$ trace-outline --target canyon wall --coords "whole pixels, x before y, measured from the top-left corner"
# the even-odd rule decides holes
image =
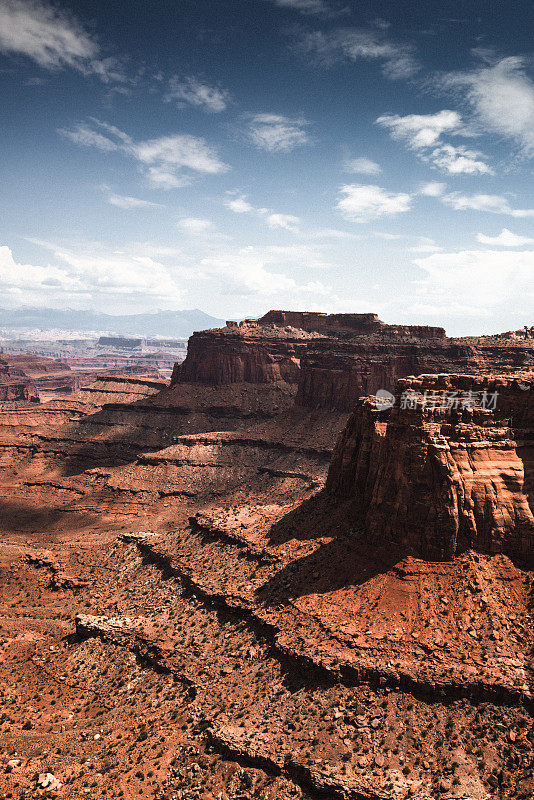
[[[362,530],[368,542],[395,544],[408,554],[431,560],[449,559],[469,549],[492,554],[501,553],[531,564],[534,558],[534,374],[519,376],[423,375],[416,379],[403,379],[398,382],[393,409],[380,410],[373,399],[361,399],[336,445],[327,482],[327,490],[337,503],[346,504],[351,524]],[[436,406],[435,397],[461,397],[459,407]]]
[[[201,383],[211,385],[221,385],[244,382],[259,383],[274,383],[278,381],[297,383],[300,369],[300,360],[305,353],[307,344],[314,335],[303,331],[272,328],[255,325],[230,325],[225,328],[195,333],[189,340],[187,357],[183,363],[176,366],[170,383]]]
[[[379,389],[393,390],[398,379],[410,375],[461,371],[474,374],[482,372],[514,372],[530,368],[534,363],[534,339],[493,337],[458,339],[447,338],[443,329],[434,327],[387,325],[374,314],[344,314],[330,315],[313,312],[270,311],[258,320],[246,320],[239,324],[230,321],[225,328],[195,333],[189,341],[187,359],[174,369],[171,384],[194,383],[217,386],[239,383],[269,384],[284,381],[297,387],[296,405],[304,408],[345,412],[352,410],[359,397],[375,393]]]

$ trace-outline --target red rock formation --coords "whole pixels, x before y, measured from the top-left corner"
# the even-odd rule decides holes
[[[301,373],[296,403],[309,408],[335,408],[339,410],[351,410],[359,397],[374,394],[379,389],[393,391],[398,379],[409,375],[465,372],[474,375],[487,372],[515,372],[531,368],[534,363],[534,340],[510,341],[484,337],[467,340],[451,339],[416,341],[400,337],[390,342],[379,336],[342,340],[330,338],[309,343],[306,355],[301,361]]]
[[[533,472],[534,462],[534,378],[532,374],[523,378],[458,375],[425,376],[398,381],[395,406],[390,410],[378,411],[373,400],[362,398],[337,443],[328,478],[327,489],[340,502],[347,502],[353,524],[363,525],[368,539],[377,542],[391,541],[408,552],[427,559],[449,559],[469,549],[487,553],[502,553],[528,563],[534,560]],[[451,397],[452,407],[431,407]],[[483,407],[495,401],[496,409]],[[459,396],[460,409],[453,405]]]
[[[189,341],[187,357],[184,362],[176,366],[170,383],[200,383],[212,385],[221,385],[244,382],[261,383],[270,383],[281,381],[296,383],[299,375],[300,359],[305,352],[307,343],[314,336],[304,331],[282,328],[272,328],[243,324],[239,327],[230,325],[223,329],[216,329],[193,334]]]
[[[52,391],[60,393],[71,393],[80,387],[69,366],[62,362],[49,358],[28,354],[16,355],[0,353],[0,400],[26,400],[31,397],[38,398],[40,393],[44,393]]]
[[[171,383],[196,383],[218,385],[247,382],[256,383],[272,383],[282,380],[298,386],[296,405],[311,409],[351,411],[359,397],[374,393],[380,388],[392,391],[398,378],[413,374],[465,371],[471,373],[528,369],[534,362],[534,339],[508,339],[500,337],[484,337],[469,339],[448,339],[440,327],[386,325],[374,314],[346,314],[330,315],[307,312],[270,311],[260,319],[228,324],[225,328],[196,333],[190,338],[187,359],[174,370]]]
[[[257,324],[263,326],[273,325],[279,327],[293,327],[327,334],[332,333],[349,333],[353,336],[378,334],[394,338],[399,337],[411,337],[421,339],[445,338],[445,331],[442,327],[389,325],[379,319],[378,315],[373,313],[353,314],[327,314],[319,312],[303,312],[272,310],[257,320]]]

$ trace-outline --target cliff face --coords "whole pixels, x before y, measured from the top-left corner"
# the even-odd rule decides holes
[[[189,340],[187,357],[182,364],[176,366],[170,383],[201,383],[211,385],[222,385],[245,382],[258,383],[273,383],[279,381],[294,383],[298,381],[301,357],[305,354],[307,344],[314,335],[294,329],[263,328],[256,325],[243,325],[239,327],[231,326],[224,329],[195,333]]]
[[[246,320],[240,324],[228,322],[225,328],[195,333],[189,341],[187,359],[173,371],[172,384],[197,383],[218,386],[240,383],[268,384],[283,381],[298,387],[296,405],[307,409],[351,412],[359,397],[375,393],[380,388],[392,391],[398,379],[413,374],[452,372],[460,371],[469,373],[519,371],[534,366],[534,339],[493,337],[449,339],[441,327],[387,325],[374,314],[344,314],[330,315],[313,312],[270,311],[258,320]]]
[[[337,501],[348,503],[351,522],[364,529],[369,541],[394,543],[410,554],[433,560],[449,559],[469,549],[492,554],[501,553],[531,563],[534,557],[534,375],[521,378],[459,375],[424,376],[398,381],[395,404],[391,410],[379,411],[371,399],[361,400],[336,444],[326,488]],[[475,398],[473,408],[431,408],[435,397],[444,392],[447,397]]]
[[[363,336],[346,340],[332,338],[311,342],[301,363],[301,372],[296,403],[309,408],[334,408],[338,410],[351,410],[359,397],[376,393],[379,388],[392,392],[398,379],[410,375],[464,372],[475,375],[486,372],[515,372],[531,368],[534,364],[534,340],[508,341],[482,337],[468,340],[443,339],[417,340],[401,337],[391,340],[378,336]]]

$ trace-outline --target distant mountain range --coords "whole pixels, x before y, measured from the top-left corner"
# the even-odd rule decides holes
[[[200,310],[160,311],[153,313],[126,315],[111,315],[85,310],[38,308],[0,309],[0,331],[3,329],[11,335],[34,329],[45,331],[51,330],[117,334],[124,336],[182,338],[187,338],[196,330],[224,326],[224,321],[209,315]]]

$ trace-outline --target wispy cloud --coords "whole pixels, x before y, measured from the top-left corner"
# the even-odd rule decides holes
[[[85,123],[78,124],[69,129],[61,129],[60,133],[79,145],[96,148],[106,152],[117,151],[129,156],[138,162],[150,185],[157,188],[169,189],[187,185],[191,179],[191,173],[218,174],[228,171],[229,167],[220,160],[214,148],[202,138],[187,134],[173,134],[139,142],[134,141],[130,136],[114,126],[92,119],[92,126]]]
[[[303,226],[301,218],[295,215],[276,212],[266,207],[255,207],[250,203],[245,195],[235,191],[227,193],[224,204],[227,208],[237,214],[251,214],[257,216],[272,230],[282,230],[307,240],[344,239],[351,239],[358,238],[356,234],[333,228],[310,228]]]
[[[525,154],[530,156],[534,155],[534,83],[527,73],[525,60],[519,57],[510,57],[502,59],[489,59],[486,53],[484,65],[473,71],[449,73],[439,78],[438,82],[441,87],[460,91],[474,110],[479,124],[483,130],[494,132],[507,137],[514,141]]]
[[[473,210],[499,214],[506,214],[518,218],[527,218],[534,217],[534,209],[521,209],[513,208],[506,197],[499,195],[478,194],[470,195],[464,195],[458,192],[454,192],[441,197],[442,202],[458,211]]]
[[[446,188],[446,184],[442,182],[431,181],[426,183],[422,184],[419,190],[419,193],[424,196],[431,197],[439,197],[444,194]]]
[[[519,247],[534,244],[534,238],[518,235],[504,227],[499,235],[493,237],[478,233],[477,236],[477,241],[483,244],[494,246],[509,247]]]
[[[177,225],[181,231],[190,236],[197,236],[204,235],[212,229],[213,225],[212,221],[204,218],[198,218],[186,217],[178,220]]]
[[[316,31],[306,33],[300,37],[299,46],[301,50],[314,56],[327,66],[338,61],[375,61],[381,64],[382,71],[385,76],[394,80],[410,78],[418,72],[420,68],[411,45],[396,42],[388,38],[387,29],[379,27],[366,29],[352,28],[344,28],[326,32]]]
[[[235,213],[240,214],[244,214],[253,212],[256,210],[248,201],[245,195],[229,192],[227,197],[224,202],[225,206]]]
[[[292,233],[298,233],[299,231],[300,220],[297,216],[285,214],[273,213],[267,216],[267,224],[272,229],[280,228],[288,231]]]
[[[343,165],[345,171],[356,174],[371,175],[378,175],[382,172],[380,165],[376,162],[366,157],[356,157],[358,158],[347,159]]]
[[[391,216],[406,212],[410,210],[412,198],[410,194],[390,192],[375,185],[351,184],[342,186],[340,192],[342,196],[338,201],[336,206],[345,218],[358,223],[365,223],[386,216]]]
[[[156,203],[132,196],[125,196],[112,192],[109,187],[105,185],[101,187],[106,197],[106,201],[111,205],[127,210],[143,208],[162,208],[161,204]]]
[[[229,99],[228,93],[220,88],[213,87],[193,76],[181,78],[178,76],[174,76],[169,79],[168,88],[164,96],[165,101],[175,101],[182,106],[186,104],[201,108],[206,111],[215,113],[224,111],[227,107]]]
[[[326,15],[331,16],[343,13],[348,9],[333,3],[328,3],[324,0],[268,0],[276,6],[297,11],[305,15]]]
[[[462,145],[458,146],[442,141],[442,135],[471,135],[456,111],[446,109],[436,113],[423,115],[413,114],[404,116],[394,115],[384,115],[376,119],[376,123],[388,130],[393,138],[404,141],[410,149],[416,151],[422,159],[431,163],[438,168],[450,174],[493,174],[493,171],[486,162],[483,155],[477,151],[469,149]]]
[[[288,303],[297,296],[311,298],[329,296],[331,289],[320,281],[311,281],[300,283],[286,273],[287,267],[295,266],[307,269],[328,267],[315,247],[297,245],[284,247],[270,246],[265,247],[249,246],[220,253],[203,258],[199,265],[199,272],[216,284],[218,280],[225,295],[235,295],[245,300],[254,295],[285,298]]]
[[[86,74],[95,74],[104,82],[126,80],[120,63],[114,58],[102,58],[99,44],[83,27],[76,17],[40,0],[0,0],[0,51],[9,55],[19,55],[31,59],[42,67],[49,70],[71,68]]]
[[[121,145],[85,123],[78,123],[68,129],[60,129],[59,133],[72,141],[76,144],[86,147],[93,147],[104,152],[116,151],[121,149]]]
[[[297,147],[310,143],[306,128],[309,123],[301,118],[291,118],[281,115],[265,113],[255,115],[252,119],[249,126],[249,135],[256,146],[269,152],[288,153]]]

